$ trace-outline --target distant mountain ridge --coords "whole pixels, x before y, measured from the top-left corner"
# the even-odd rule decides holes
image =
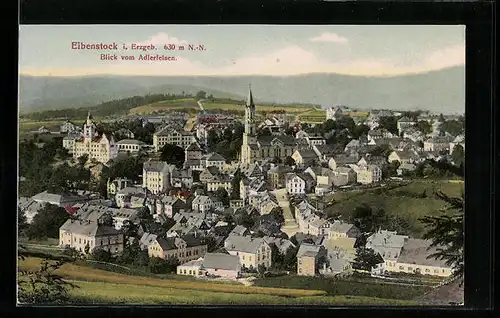
[[[245,98],[250,83],[256,101],[284,104],[297,103],[319,104],[325,107],[341,104],[360,109],[427,110],[444,114],[461,113],[465,112],[465,67],[454,67],[422,74],[387,77],[368,77],[321,73],[291,76],[163,76],[97,76],[75,77],[48,77],[20,76],[19,102],[21,112],[29,112],[43,110],[94,106],[107,101],[139,95],[162,93],[184,93],[194,94],[201,89],[217,97],[241,100]]]

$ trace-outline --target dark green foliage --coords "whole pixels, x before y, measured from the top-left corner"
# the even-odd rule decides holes
[[[432,126],[428,121],[424,120],[425,121],[418,121],[415,126],[418,130],[426,135],[432,132]]]
[[[363,247],[358,247],[356,250],[356,255],[354,260],[352,264],[352,268],[355,269],[369,271],[378,264],[382,263],[384,262],[381,256],[372,249]]]
[[[463,132],[464,128],[463,123],[457,120],[450,120],[442,123],[439,127],[439,131],[443,133],[447,132],[453,136],[459,135],[459,134]]]
[[[220,199],[225,207],[228,207],[229,205],[229,195],[227,191],[222,187],[219,187],[215,192],[215,196]]]
[[[150,257],[148,266],[151,273],[158,274],[164,274],[168,273],[175,272],[177,267],[180,263],[178,259],[176,258],[170,258],[164,259],[157,257]]]
[[[235,219],[237,225],[241,225],[247,228],[250,228],[254,226],[255,222],[255,221],[250,215],[245,212],[242,213],[236,217],[236,221]]]
[[[78,286],[72,283],[66,281],[59,275],[54,274],[55,271],[68,261],[62,260],[52,261],[47,259],[43,259],[40,268],[36,271],[20,271],[18,282],[18,301],[23,304],[58,304],[66,302],[69,300],[68,292],[70,288],[78,288]],[[20,257],[22,260],[23,256],[21,253]]]
[[[289,247],[283,257],[283,261],[282,268],[289,271],[296,272],[297,268],[297,253],[299,248],[298,244],[293,243],[297,246],[295,247]],[[294,242],[291,239],[292,243]]]
[[[233,177],[231,181],[231,185],[232,189],[231,190],[231,194],[230,199],[239,199],[240,197],[240,183],[244,176],[239,167],[235,172]]]
[[[64,208],[49,204],[45,204],[47,205],[39,211],[33,218],[32,222],[27,228],[25,232],[29,239],[57,238],[59,238],[59,229],[66,221],[70,216]]]
[[[164,94],[152,94],[144,96],[135,96],[127,98],[105,102],[93,107],[71,108],[68,109],[52,110],[37,112],[24,115],[25,118],[27,118],[38,121],[51,120],[49,119],[60,118],[81,119],[86,118],[89,111],[94,115],[92,116],[101,117],[115,115],[126,114],[131,109],[140,106],[162,101],[177,99],[183,97],[192,97],[192,95]]]
[[[446,202],[447,206],[442,215],[436,216],[426,216],[419,220],[425,225],[427,231],[424,235],[424,239],[428,239],[432,240],[432,246],[438,246],[438,251],[428,256],[430,258],[445,260],[447,265],[453,267],[453,276],[458,277],[463,277],[464,271],[464,208],[464,196],[460,197],[450,197],[441,192],[437,192],[436,196]],[[451,215],[448,211],[452,211]]]
[[[363,125],[356,125],[352,132],[352,137],[355,139],[357,139],[365,134],[365,137],[370,129],[367,125],[361,124]]]
[[[164,161],[170,164],[172,164],[179,168],[183,166],[185,159],[185,154],[184,149],[178,146],[169,144],[167,144],[161,148],[160,160]]]
[[[204,91],[198,91],[195,96],[197,100],[205,99],[206,98],[206,94],[208,94]]]
[[[18,232],[21,236],[28,227],[27,219],[24,212],[18,207],[18,218],[17,216],[18,222]]]
[[[209,131],[207,139],[207,145],[210,151],[213,151],[218,153],[225,157],[227,161],[236,160],[241,149],[243,135],[244,129],[243,125],[239,122],[235,122],[233,127],[227,127],[221,134],[217,134],[214,130]]]
[[[390,132],[397,135],[398,134],[397,123],[397,119],[393,116],[384,116],[379,119],[379,128],[384,128],[388,130]]]
[[[284,221],[283,211],[281,207],[276,207],[271,210],[270,215],[272,215],[275,221],[280,224],[284,224],[285,219]]]
[[[296,164],[295,160],[290,156],[287,156],[284,160],[284,162],[283,163],[288,166],[295,166]]]
[[[451,154],[454,164],[458,166],[462,165],[464,162],[464,157],[465,155],[464,150],[462,146],[458,144],[457,146],[456,144],[452,150],[452,154]]]
[[[138,175],[142,175],[143,169],[143,164],[146,158],[142,156],[127,156],[127,157],[116,160],[110,165],[109,170],[101,175],[101,180],[105,182],[109,179],[112,181],[117,178],[125,178],[130,179],[137,182],[141,181]]]
[[[106,250],[99,247],[95,247],[97,248],[94,248],[91,255],[93,260],[103,262],[111,262],[112,260],[112,256],[110,252]]]

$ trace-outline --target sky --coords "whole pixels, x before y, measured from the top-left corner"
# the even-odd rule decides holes
[[[131,75],[191,76],[198,75],[226,76],[231,75],[267,75],[282,76],[312,73],[334,73],[350,75],[387,76],[422,73],[465,64],[465,26],[415,25],[376,26],[371,25],[173,25],[21,25],[19,33],[19,74],[38,76]],[[97,43],[117,43],[121,50],[116,51],[72,50],[72,42]],[[204,46],[205,51],[169,51],[162,49],[165,44]],[[137,61],[140,54],[175,56],[176,61]],[[141,45],[153,44],[158,49],[147,52],[131,50],[132,42]],[[100,54],[117,54],[118,61],[100,60]],[[136,61],[119,60],[121,55],[135,55]],[[125,51],[121,48],[124,43],[129,49]]]

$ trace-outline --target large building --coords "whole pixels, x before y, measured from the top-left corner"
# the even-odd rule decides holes
[[[156,151],[160,151],[162,147],[168,144],[178,146],[185,149],[193,143],[197,141],[194,134],[188,131],[176,130],[169,127],[164,127],[164,128],[153,134],[153,145]]]
[[[170,171],[169,166],[167,162],[150,160],[143,163],[143,176],[142,174],[143,182],[143,188],[147,188],[149,190],[154,194],[165,192],[169,188],[170,184],[170,178],[169,180]]]
[[[264,136],[258,137],[256,132],[255,113],[256,108],[254,103],[251,89],[250,88],[245,109],[245,128],[243,136],[243,141],[241,149],[240,163],[243,167],[248,166],[257,161],[260,161],[264,159],[271,159],[277,157],[283,160],[288,156],[291,156],[295,150],[297,144],[295,138],[286,135],[282,136]]]
[[[88,155],[89,160],[93,159],[99,162],[106,163],[117,156],[118,148],[112,136],[108,139],[104,133],[101,137],[98,137],[96,127],[92,121],[92,117],[89,111],[86,123],[84,125],[83,136],[78,138],[68,136],[63,139],[63,146],[72,154],[74,158],[78,158],[84,155]]]

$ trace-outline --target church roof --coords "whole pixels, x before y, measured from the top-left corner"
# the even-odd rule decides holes
[[[281,142],[286,145],[291,146],[295,146],[296,144],[296,140],[294,137],[286,135],[282,135],[280,136],[262,136],[258,138],[258,142],[263,146],[269,146],[276,142]]]
[[[255,106],[253,100],[253,98],[251,88],[249,84],[249,90],[247,99],[246,106]]]

